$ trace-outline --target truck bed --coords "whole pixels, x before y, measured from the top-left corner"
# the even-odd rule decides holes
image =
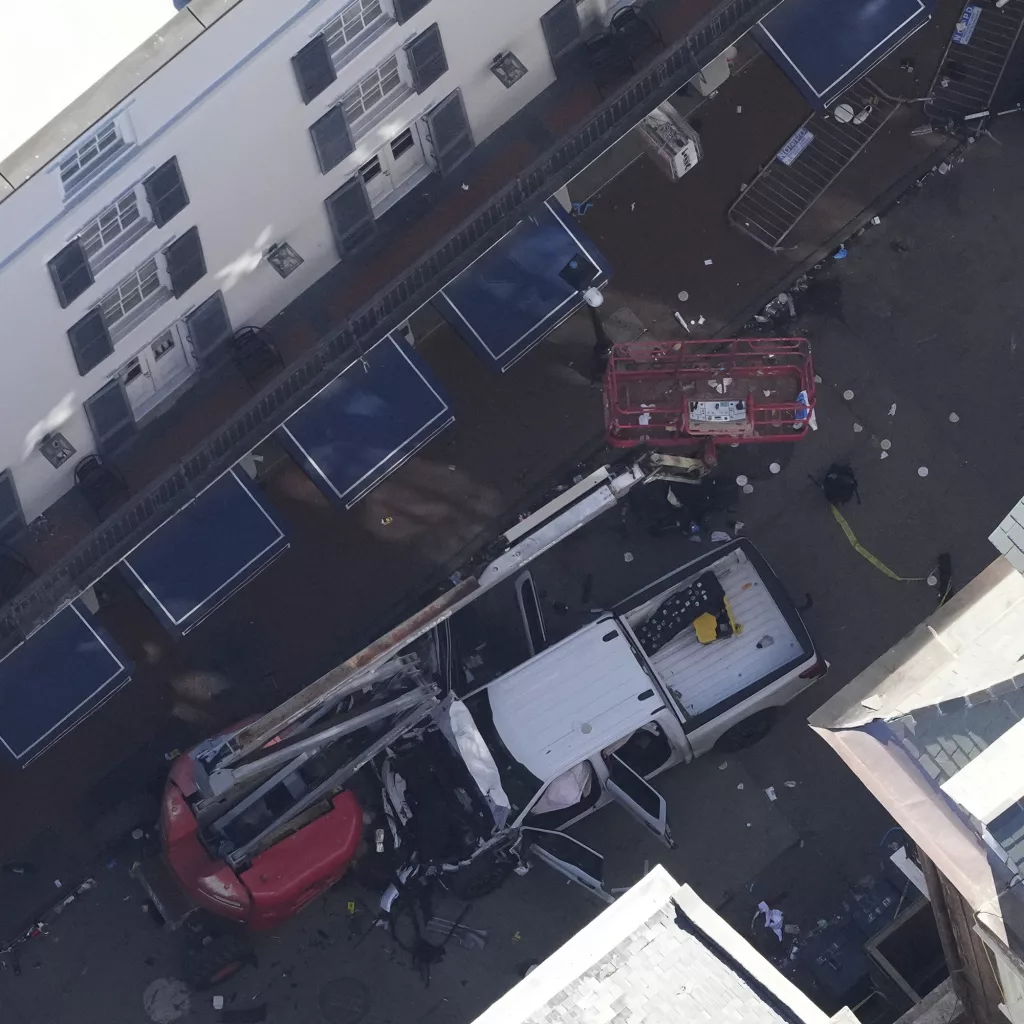
[[[738,629],[735,635],[706,644],[699,643],[693,626],[684,629],[648,658],[660,680],[673,694],[687,717],[696,718],[761,680],[766,680],[786,665],[809,658],[814,651],[802,628],[799,636],[790,621],[796,614],[791,608],[789,618],[780,605],[786,599],[781,595],[775,596],[742,546],[736,546],[720,557],[711,561],[703,560],[676,582],[621,615],[633,631],[650,617],[663,601],[679,590],[691,585],[702,573],[712,571],[721,583]]]

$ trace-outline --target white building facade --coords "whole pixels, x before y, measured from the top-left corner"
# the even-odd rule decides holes
[[[0,122],[0,409],[0,530],[33,518],[72,486],[76,460],[95,450],[110,451],[162,408],[221,353],[234,328],[265,322],[373,234],[375,220],[433,173],[454,174],[465,155],[554,81],[561,19],[568,15],[568,36],[578,30],[578,17],[547,0],[195,0],[45,123],[19,125],[6,135]],[[78,453],[56,469],[39,451],[40,440],[59,430]],[[508,88],[490,69],[496,55],[512,51],[528,72]],[[88,16],[96,22],[147,0],[103,0]],[[76,7],[65,0],[37,0],[41,9]]]

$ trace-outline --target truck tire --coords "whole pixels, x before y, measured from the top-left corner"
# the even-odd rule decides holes
[[[245,938],[239,932],[225,931],[211,936],[186,948],[183,960],[183,973],[185,982],[195,991],[202,991],[225,981],[243,968],[254,962],[254,957]]]
[[[724,733],[717,741],[714,748],[717,753],[734,753],[754,745],[766,736],[777,718],[778,708],[768,708],[757,712],[737,724]]]
[[[444,877],[444,884],[454,896],[462,900],[469,901],[475,900],[493,893],[503,885],[514,871],[515,863],[506,856],[496,855],[484,858],[481,862],[472,864],[450,875]]]

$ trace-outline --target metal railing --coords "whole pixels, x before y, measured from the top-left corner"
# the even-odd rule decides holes
[[[335,376],[344,357],[368,346],[404,321],[487,248],[677,90],[770,11],[781,0],[727,0],[680,41],[671,46],[597,110],[396,279],[238,411],[217,431],[97,528],[93,533],[0,609],[0,632],[25,635],[109,570],[136,544],[274,431],[292,413]]]

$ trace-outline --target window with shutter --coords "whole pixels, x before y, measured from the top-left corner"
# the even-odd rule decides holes
[[[172,291],[175,297],[180,297],[194,284],[206,274],[206,266],[197,228],[193,227],[172,242],[164,251],[168,275],[170,279]]]
[[[92,309],[67,331],[79,374],[83,376],[113,352],[113,344],[99,309]]]
[[[377,229],[370,204],[361,177],[358,176],[346,183],[325,200],[329,219],[339,253],[343,258],[368,240]]]
[[[208,366],[224,350],[224,346],[231,336],[232,329],[222,294],[219,290],[185,317],[185,324],[195,357],[201,363]]]
[[[405,46],[410,71],[414,88],[420,94],[440,78],[443,73],[449,69],[438,26],[436,22]]]
[[[0,543],[6,543],[26,525],[24,515],[10,468],[5,470],[0,473]]]
[[[136,433],[137,428],[133,413],[120,378],[115,378],[107,383],[83,403],[91,426],[97,448],[103,454],[108,454],[120,447]]]
[[[75,298],[84,293],[93,282],[93,277],[86,256],[77,237],[48,262],[48,266],[61,307],[66,308]]]
[[[582,41],[582,28],[575,0],[560,0],[557,4],[541,17],[541,24],[555,73],[560,74],[570,63]]]
[[[320,33],[291,58],[303,103],[307,104],[336,80],[335,67],[324,34]]]
[[[353,151],[353,145],[345,117],[343,106],[339,105],[333,107],[309,128],[322,174],[326,174]]]
[[[143,184],[152,213],[156,226],[163,226],[188,205],[189,199],[179,172],[177,159],[172,157],[144,180]]]
[[[393,0],[393,4],[396,20],[401,24],[408,20],[426,6],[429,0]]]
[[[433,148],[437,168],[442,176],[447,174],[472,151],[474,145],[460,90],[455,90],[428,112],[425,118]]]

